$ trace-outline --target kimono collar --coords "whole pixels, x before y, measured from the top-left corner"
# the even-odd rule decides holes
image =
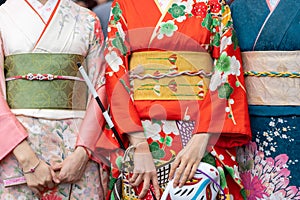
[[[160,8],[160,10],[165,11],[165,8],[166,10],[170,2],[171,1],[173,0],[157,0],[158,5]]]
[[[273,12],[276,7],[280,1],[281,0],[266,0],[267,4],[269,8],[270,12]]]
[[[47,22],[49,19],[51,15],[54,10],[55,6],[56,5],[58,0],[48,0],[44,6],[40,1],[36,0],[27,0],[28,2],[36,11],[41,17],[43,20],[43,21]]]

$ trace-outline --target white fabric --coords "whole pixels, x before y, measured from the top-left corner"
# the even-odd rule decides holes
[[[248,103],[251,105],[300,105],[300,78],[278,77],[265,77],[247,76],[245,80],[248,96]],[[300,51],[255,51],[251,52],[242,52],[244,71],[267,72],[299,72],[300,60]]]
[[[65,119],[78,118],[82,118],[83,120],[86,111],[80,111],[66,110],[62,110],[44,109],[11,109],[12,113],[13,113],[18,116],[33,116],[39,118],[55,119],[58,120]]]
[[[3,45],[4,56],[26,53],[59,53],[74,54],[86,56],[88,52],[89,46],[90,36],[85,29],[94,29],[94,26],[88,27],[91,24],[86,24],[86,27],[76,21],[78,15],[82,14],[84,8],[77,6],[60,5],[53,15],[52,19],[46,25],[41,19],[34,9],[23,0],[9,0],[0,8],[0,20],[2,15],[10,15],[10,13],[18,12],[18,15],[14,15],[14,18],[2,17],[10,20],[0,21],[0,30],[2,37],[8,40],[2,41]],[[75,111],[53,110],[51,111],[42,109],[34,110],[28,110],[22,109],[20,110],[13,110],[16,115],[39,117],[50,119],[57,118],[53,113],[59,112],[59,115],[65,118],[73,118],[75,115],[82,119],[83,113],[80,111]],[[51,15],[54,7],[57,3],[61,4],[60,0],[48,0],[47,4],[42,8],[42,12],[46,11]],[[72,13],[75,17],[68,17],[68,23],[62,23],[67,19],[62,18],[68,13]],[[40,3],[35,0],[28,0],[32,3]],[[0,85],[5,86],[4,79],[1,77],[3,83]],[[45,9],[52,6],[52,12],[47,9]],[[89,70],[89,75],[93,74],[93,70]],[[5,97],[5,88],[2,88]],[[86,8],[86,13],[90,13],[89,12]],[[69,4],[74,2],[68,1]],[[18,9],[21,5],[22,9]]]
[[[30,3],[32,7],[36,10],[45,22],[47,22],[49,19],[53,11],[58,0],[48,0],[44,6],[40,1],[36,0],[28,0],[28,3]]]
[[[162,11],[163,10],[164,11],[167,7],[168,6],[170,1],[173,1],[171,0],[157,0]]]

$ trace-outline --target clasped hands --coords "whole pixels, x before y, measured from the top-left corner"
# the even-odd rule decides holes
[[[57,185],[61,183],[72,183],[80,180],[85,170],[87,162],[89,159],[85,149],[82,147],[77,147],[75,151],[70,155],[62,162],[58,163],[58,162],[51,163],[50,166],[40,159],[37,166],[35,166],[34,170],[30,169],[27,173],[23,173],[26,178],[27,184],[31,189],[37,196],[41,196],[45,192],[53,188]]]

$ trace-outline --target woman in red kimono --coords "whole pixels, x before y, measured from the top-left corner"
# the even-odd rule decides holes
[[[108,64],[106,72],[106,83],[111,112],[114,123],[125,144],[131,145],[130,149],[134,149],[133,157],[134,163],[133,175],[129,177],[129,181],[123,181],[123,199],[133,199],[154,196],[169,199],[182,199],[219,198],[223,195],[227,198],[242,199],[244,195],[235,160],[235,147],[247,143],[251,137],[240,53],[233,27],[229,7],[221,0],[146,0],[142,1],[132,0],[115,0],[112,5],[111,16],[108,29],[108,37],[105,52],[105,58]],[[118,175],[118,166],[122,154],[111,156],[111,166],[112,172],[111,183],[115,182]],[[117,145],[115,138],[111,132],[107,132],[107,137]],[[195,186],[199,189],[184,188],[188,186]],[[114,199],[118,198],[116,193],[112,193]],[[205,173],[207,181],[201,182],[206,178],[201,177]]]

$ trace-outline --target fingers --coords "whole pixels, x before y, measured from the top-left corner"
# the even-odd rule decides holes
[[[191,180],[195,174],[198,167],[199,163],[195,163],[192,168],[192,169],[188,178],[188,180]]]
[[[134,182],[135,182],[135,181],[139,175],[139,173],[133,173],[131,177],[129,179],[130,184]]]
[[[73,183],[81,179],[85,171],[88,161],[85,151],[83,153],[85,154],[83,154],[79,151],[75,151],[65,159],[62,163],[58,163],[53,165],[52,168],[54,171],[59,170],[61,170],[60,171],[57,177],[59,179],[60,183],[62,182],[69,183]]]
[[[192,179],[194,175],[201,160],[202,159],[194,159],[183,156],[178,156],[175,160],[171,167],[169,178],[169,180],[174,179],[173,184],[173,186],[174,188],[178,186],[181,187],[187,182],[185,181]]]
[[[53,168],[49,171],[51,172],[52,180],[55,184],[59,184],[60,182],[59,177],[58,179],[58,175],[53,169]]]
[[[143,180],[143,174],[138,173],[134,173],[132,177],[132,178],[129,179],[130,184],[133,186],[138,186]]]
[[[53,171],[57,171],[61,170],[62,166],[63,166],[62,163],[53,163],[51,166],[51,167]]]
[[[179,166],[176,171],[175,175],[173,179],[174,179],[173,183],[173,187],[176,188],[178,186],[182,173],[183,172],[186,165],[185,163],[181,162]]]
[[[76,169],[72,169],[65,167],[63,167],[61,171],[59,173],[58,178],[60,182],[69,183],[73,183],[80,180],[84,172],[85,171],[81,171],[77,170],[78,171],[77,174],[74,170]],[[83,170],[82,168],[81,170]]]
[[[180,161],[179,156],[179,154],[173,163],[172,163],[169,175],[169,180],[172,180],[174,177],[175,172],[178,167],[179,167]]]
[[[61,182],[69,182],[70,180],[69,181],[67,173],[64,172],[64,170],[61,170],[59,173],[58,178],[60,181]]]
[[[130,185],[134,186],[132,187],[138,187],[141,183],[142,185],[143,183],[142,188],[139,192],[138,197],[140,199],[144,198],[148,191],[150,187],[151,182],[152,182],[154,190],[153,192],[157,200],[158,199],[160,198],[160,188],[158,182],[156,171],[155,172],[143,173],[134,173],[130,179],[129,180]]]
[[[145,176],[144,178],[143,187],[138,197],[140,199],[142,199],[147,193],[149,189],[150,185],[150,180],[151,180],[149,176]]]
[[[189,178],[191,172],[192,164],[188,163],[186,167],[185,165],[183,169],[185,171],[181,172],[180,172],[176,174],[176,176],[178,175],[180,180],[179,181],[179,187],[181,187],[185,184],[188,179],[188,176]]]
[[[45,190],[46,190],[54,188],[55,184],[53,181],[52,173],[54,173],[50,166],[47,165],[47,168],[48,172],[49,173],[45,174],[44,182],[43,180],[43,185],[42,185],[44,189]]]
[[[160,199],[160,188],[158,183],[158,179],[157,176],[153,176],[152,179],[152,184],[154,188],[154,190],[155,196],[157,200]]]
[[[27,182],[28,187],[30,187],[33,192],[38,196],[50,189],[54,188],[55,187],[55,183],[53,182],[52,173],[54,173],[50,166],[43,161],[41,161],[41,163],[36,169],[34,172],[26,174],[25,175]]]

